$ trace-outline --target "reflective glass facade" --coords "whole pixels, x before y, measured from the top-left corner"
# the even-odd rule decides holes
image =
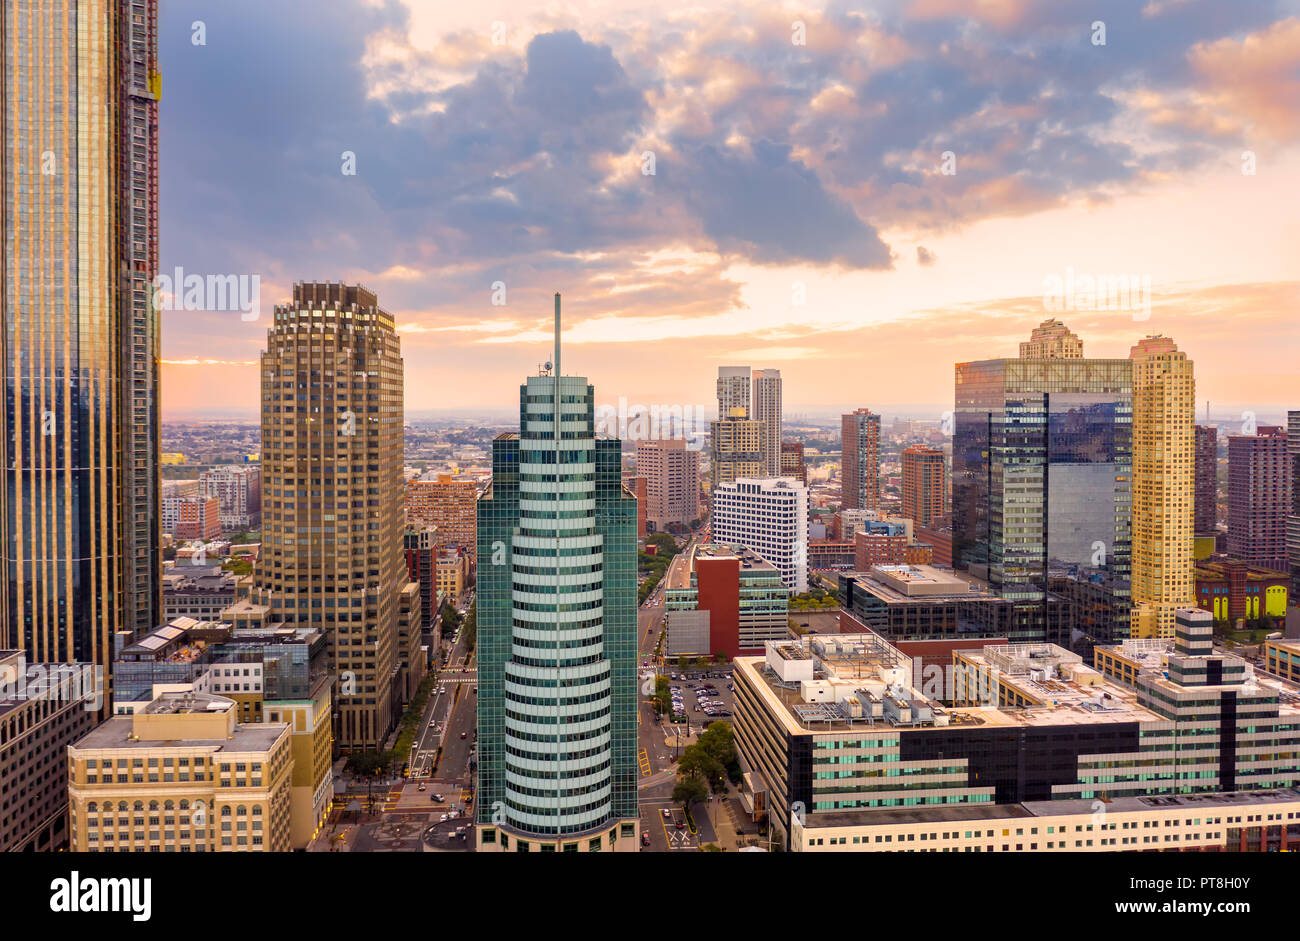
[[[986,580],[1004,598],[1027,603],[1041,602],[1047,597],[1050,572],[1106,585],[1120,633],[1126,633],[1131,558],[1130,521],[1132,462],[1131,366],[1128,360],[1006,360],[957,364],[953,467],[954,566]]]
[[[594,389],[581,377],[536,376],[521,388],[520,434],[500,436],[493,445],[493,483],[478,503],[477,625],[478,635],[479,821],[516,835],[561,836],[590,832],[636,816],[636,547],[636,499],[622,487],[620,441],[594,437]],[[557,417],[554,397],[558,384],[560,399]]]
[[[7,160],[4,167],[3,346],[6,394],[1,417],[4,485],[0,490],[4,531],[0,588],[0,646],[21,647],[35,661],[91,661],[109,667],[115,632],[156,627],[162,616],[158,520],[158,324],[150,284],[157,264],[157,93],[155,0],[5,0],[0,30],[5,53],[3,131]]]

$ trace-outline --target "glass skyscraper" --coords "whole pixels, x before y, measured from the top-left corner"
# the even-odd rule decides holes
[[[1128,637],[1131,553],[1130,520],[1132,461],[1132,368],[1128,359],[1045,358],[992,360],[957,364],[953,465],[953,566],[984,580],[1003,597],[1017,602],[1025,618],[1036,622],[1045,640],[1063,640],[1064,625],[1050,623],[1048,600],[1051,584],[1075,584],[1092,598],[1089,630],[1099,642]],[[1099,612],[1095,603],[1098,594],[1107,600]]]
[[[151,283],[157,266],[157,71],[156,0],[4,0],[0,34],[4,47],[4,224],[2,353],[6,398],[0,416],[4,482],[0,495],[3,536],[0,557],[0,647],[21,648],[33,661],[91,661],[109,668],[114,634],[155,628],[162,616],[159,533],[158,324]]]
[[[560,375],[558,294],[556,298],[557,347],[554,369],[529,378],[521,388],[520,433],[500,435],[493,443],[493,483],[478,503],[478,822],[481,850],[557,852],[630,851],[637,849],[636,500],[622,485],[620,440],[595,437],[594,391],[585,378]]]

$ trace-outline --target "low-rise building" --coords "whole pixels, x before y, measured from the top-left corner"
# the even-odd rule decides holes
[[[282,722],[237,723],[235,702],[203,692],[165,693],[148,706],[128,716],[114,716],[67,748],[71,849],[75,852],[284,852],[292,848],[293,755],[290,724]]]
[[[187,617],[207,621],[218,620],[223,610],[235,602],[238,578],[234,573],[224,571],[218,566],[194,566],[184,564],[173,566],[162,575],[163,591],[164,617],[169,620],[179,617]]]
[[[668,656],[722,656],[730,658],[763,650],[767,641],[784,639],[788,636],[789,590],[783,583],[780,571],[744,547],[704,544],[695,547],[688,562],[690,573],[690,587],[665,590],[665,604],[668,635],[665,650]]]
[[[69,841],[66,748],[91,730],[98,720],[102,685],[95,666],[87,663],[29,664],[22,650],[0,651],[0,852],[53,851],[66,847]]]

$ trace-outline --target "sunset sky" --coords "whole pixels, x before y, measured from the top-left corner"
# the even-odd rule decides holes
[[[787,414],[855,406],[937,413],[952,406],[954,362],[1013,355],[1036,323],[1055,315],[1083,338],[1086,356],[1123,356],[1143,334],[1169,334],[1196,362],[1199,401],[1267,416],[1300,402],[1300,2],[1091,0],[1087,3],[971,0],[830,4],[397,0],[169,0],[161,6],[161,271],[260,276],[262,315],[176,310],[163,314],[163,417],[257,414],[258,366],[272,305],[287,300],[294,280],[356,280],[375,290],[402,330],[408,416],[435,409],[503,410],[516,404],[520,380],[549,356],[551,292],[565,294],[565,372],[589,376],[601,401],[712,405],[718,364],[780,368]],[[1044,284],[1068,274],[1150,278],[1151,310],[1047,310]],[[341,173],[343,151],[355,153],[356,175]],[[507,304],[491,304],[496,281],[505,282]],[[206,45],[192,44],[199,20]]]

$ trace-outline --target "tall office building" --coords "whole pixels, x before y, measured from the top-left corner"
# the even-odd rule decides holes
[[[755,370],[752,381],[751,417],[760,422],[762,430],[761,450],[763,454],[764,476],[779,476],[781,471],[782,397],[782,382],[779,370],[773,369]]]
[[[1279,426],[1258,425],[1255,435],[1229,435],[1229,494],[1227,548],[1229,554],[1252,564],[1277,571],[1289,571],[1286,536],[1288,516],[1291,508],[1291,471],[1287,431]]]
[[[162,616],[159,528],[158,326],[151,283],[157,267],[157,129],[156,0],[63,0],[38,3],[4,0],[0,33],[5,48],[3,130],[6,159],[2,173],[6,245],[3,258],[3,329],[0,333],[7,394],[0,418],[4,482],[0,492],[3,544],[0,555],[0,646],[21,649],[32,662],[88,661],[109,668],[114,633],[155,627]]]
[[[1097,641],[1123,640],[1129,629],[1132,364],[1128,359],[1047,358],[991,360],[956,364],[955,425],[952,462],[953,566],[987,581],[999,595],[1017,602],[1024,617],[1038,622],[1044,640],[1060,639],[1063,625],[1050,625],[1049,571],[1059,571],[1072,580],[1098,588],[1105,613],[1092,627]]]
[[[842,416],[842,439],[841,507],[852,509],[880,509],[879,452],[881,424],[879,415],[866,408],[861,408]]]
[[[290,626],[319,628],[326,636],[335,684],[335,742],[344,749],[377,748],[394,722],[399,608],[408,579],[404,556],[402,506],[403,428],[403,361],[392,315],[378,307],[376,295],[360,286],[327,282],[294,284],[292,304],[276,305],[266,351],[262,354],[263,544],[249,601],[269,607],[271,618]]]
[[[1174,634],[1175,611],[1195,606],[1193,566],[1196,442],[1195,424],[1195,383],[1192,363],[1168,337],[1146,337],[1131,349],[1132,377],[1132,537],[1131,636],[1171,638]]]
[[[1217,429],[1212,426],[1195,425],[1195,436],[1194,531],[1196,535],[1213,535],[1217,528]]]
[[[902,450],[902,478],[903,490],[901,515],[912,520],[916,525],[927,526],[945,515],[946,479],[946,466],[944,452],[922,445],[915,445]]]
[[[637,474],[646,478],[646,523],[656,532],[664,532],[669,525],[687,526],[700,517],[699,504],[700,478],[698,451],[688,448],[685,439],[647,440],[638,442],[636,454]]]
[[[478,760],[477,825],[479,851],[540,852],[637,851],[637,576],[636,501],[622,484],[620,440],[595,437],[593,388],[584,377],[564,376],[561,369],[560,296],[556,293],[554,369],[528,378],[520,390],[521,429],[493,440],[493,482],[478,503],[479,572],[477,586],[478,662]]]
[[[718,418],[722,419],[732,414],[734,408],[743,408],[747,417],[751,411],[751,381],[750,368],[746,366],[723,366],[718,368],[717,395]]]
[[[810,506],[809,491],[794,478],[767,478],[763,479],[740,479],[717,488],[712,495],[712,530],[714,541],[722,545],[739,545],[751,550],[780,571],[783,583],[792,591],[802,593],[808,591],[808,541]]]
[[[764,456],[762,448],[763,434],[762,423],[749,418],[743,407],[733,407],[727,416],[711,423],[712,486],[715,490],[742,477],[766,477]]]

